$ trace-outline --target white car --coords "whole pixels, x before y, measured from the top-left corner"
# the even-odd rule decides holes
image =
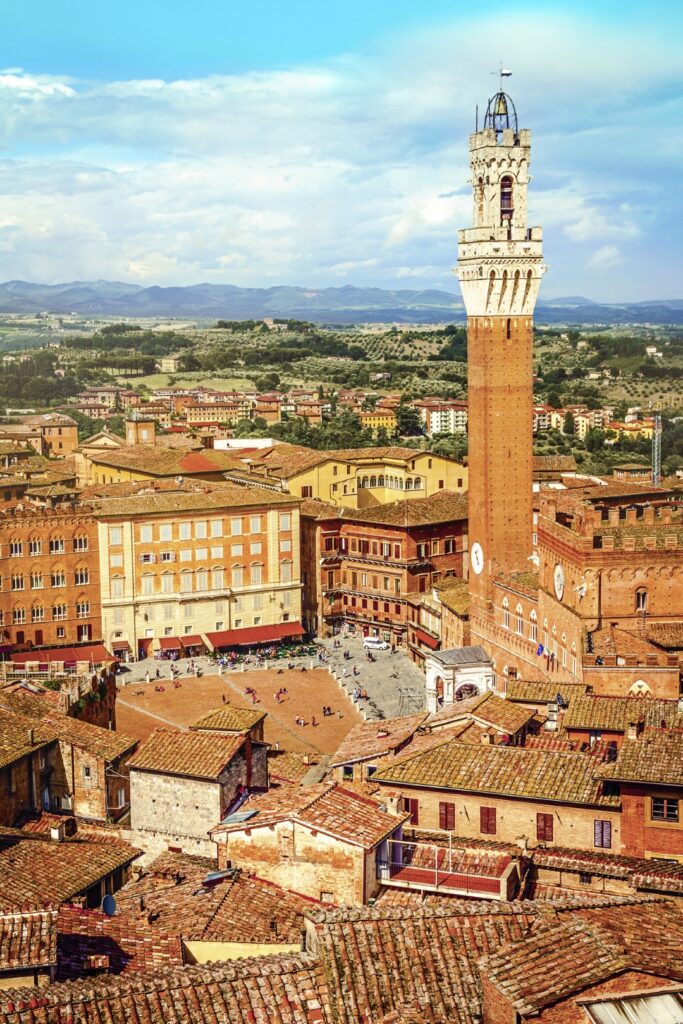
[[[373,650],[388,650],[390,647],[389,643],[377,637],[369,636],[363,638],[363,645],[364,649]]]

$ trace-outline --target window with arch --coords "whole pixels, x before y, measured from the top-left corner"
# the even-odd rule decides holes
[[[412,478],[408,478],[407,477],[405,486],[406,490],[412,490],[413,488],[413,483]]]
[[[562,654],[562,664],[563,668],[567,667],[568,658],[568,654],[566,646],[567,642],[566,634],[562,634],[561,640]]]
[[[215,590],[222,590],[224,587],[224,569],[221,567],[215,567],[211,569],[212,589]]]
[[[635,603],[636,611],[641,612],[647,611],[648,603],[648,597],[647,590],[641,587],[636,590],[635,597]]]
[[[30,575],[30,583],[31,589],[43,589],[43,577],[42,572],[37,570],[33,570]]]
[[[509,600],[508,602],[507,596],[503,599],[502,606],[503,611],[502,616],[502,624],[504,628],[509,629],[510,625]]]
[[[423,485],[421,477],[418,476],[414,478],[414,489],[421,489]]]
[[[21,606],[18,606],[13,609],[12,615],[14,624],[24,624],[26,621],[26,612],[25,608]]]
[[[250,570],[251,582],[253,584],[261,584],[263,579],[263,565],[260,563],[253,563]]]
[[[88,539],[87,535],[83,534],[77,534],[73,539],[73,548],[76,552],[88,550]]]
[[[577,662],[576,653],[576,641],[573,641],[571,648],[572,653],[571,660],[571,671],[573,675],[576,675]]]
[[[89,570],[87,566],[78,566],[75,571],[75,585],[87,585],[89,582]]]
[[[291,582],[292,578],[292,573],[293,563],[290,561],[284,561],[280,563],[280,582]]]
[[[42,622],[44,621],[44,607],[41,605],[34,605],[31,609],[31,620],[33,623]]]
[[[61,621],[67,618],[67,604],[60,602],[53,605],[52,610],[52,616],[53,620],[57,621]]]
[[[64,537],[60,535],[55,535],[50,538],[49,543],[49,554],[63,554],[65,551],[65,544]]]
[[[370,477],[370,487],[373,488],[377,486],[377,479],[374,475]]]
[[[40,555],[42,552],[42,540],[38,538],[29,538],[29,555]]]
[[[244,567],[239,565],[232,566],[231,575],[232,587],[241,587],[244,583]]]
[[[533,608],[530,614],[530,638],[533,642],[537,642],[538,637],[537,614]]]
[[[510,175],[506,175],[501,179],[500,186],[500,207],[501,223],[511,222],[514,211],[513,204],[513,179]]]
[[[518,603],[515,610],[516,616],[516,633],[522,636],[524,635],[523,620],[523,610],[521,604]]]
[[[385,476],[380,474],[378,477],[378,486],[382,488],[385,484]]]

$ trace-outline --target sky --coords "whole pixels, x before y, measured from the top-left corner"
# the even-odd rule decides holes
[[[0,278],[52,282],[104,279],[163,286],[207,282],[257,287],[288,284],[314,288],[345,286],[458,290],[452,270],[457,257],[457,229],[471,223],[467,137],[496,87],[499,61],[514,72],[505,84],[517,107],[521,126],[532,129],[532,180],[529,197],[530,223],[543,225],[548,269],[541,293],[546,297],[577,295],[612,302],[682,298],[683,150],[683,5],[676,0],[544,2],[513,0],[474,5],[463,0],[350,0],[334,5],[306,0],[119,0],[113,5],[81,0],[33,0],[0,9]]]

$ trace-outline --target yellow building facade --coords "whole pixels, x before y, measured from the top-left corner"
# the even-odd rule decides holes
[[[207,634],[301,622],[301,587],[298,501],[283,493],[227,485],[219,489],[184,489],[104,499],[94,503],[98,529],[104,643],[114,652],[130,651],[135,659],[164,651],[182,650],[183,637],[187,646],[205,645]]]

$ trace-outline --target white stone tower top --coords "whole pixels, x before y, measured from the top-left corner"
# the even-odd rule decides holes
[[[531,134],[528,129],[518,130],[516,112],[511,99],[501,90],[489,101],[483,129],[470,135],[470,160],[474,200],[473,227],[459,231],[458,264],[457,272],[468,317],[533,315],[541,278],[546,269],[542,261],[542,228],[527,226],[527,193],[529,177]]]

